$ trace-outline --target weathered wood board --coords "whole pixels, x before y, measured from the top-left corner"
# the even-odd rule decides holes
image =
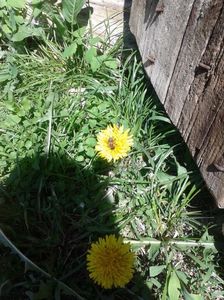
[[[88,0],[88,5],[92,10],[91,22],[91,26],[95,34],[104,37],[110,38],[110,41],[113,45],[116,41],[123,33],[124,28],[126,20],[125,19],[125,10],[129,10],[131,5],[129,0],[118,0],[114,1],[108,0]]]
[[[130,24],[131,31],[135,35],[145,69],[158,95],[174,125],[178,128],[189,148],[211,192],[215,198],[219,207],[224,209],[224,0],[218,0],[141,0],[133,0],[131,11]]]

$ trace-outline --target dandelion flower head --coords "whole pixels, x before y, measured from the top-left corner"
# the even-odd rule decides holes
[[[108,235],[104,238],[99,238],[99,240],[91,245],[91,249],[88,251],[87,258],[87,268],[90,274],[89,275],[92,280],[96,283],[105,289],[109,289],[113,287],[117,288],[119,287],[123,287],[130,281],[133,276],[133,266],[135,257],[133,252],[131,252],[129,244],[124,244],[121,237],[116,238],[115,235]]]
[[[129,135],[129,129],[125,130],[124,130],[123,126],[118,126],[114,124],[109,126],[105,129],[101,131],[100,131],[97,137],[96,151],[98,151],[100,156],[101,157],[109,162],[118,160],[119,159],[127,156],[130,149],[133,144],[133,140],[131,135]]]

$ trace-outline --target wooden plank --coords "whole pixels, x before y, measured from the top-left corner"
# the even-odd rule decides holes
[[[171,78],[177,59],[186,27],[194,0],[183,1],[177,0],[172,1],[166,0],[163,1],[164,11],[160,13],[156,13],[156,8],[162,4],[161,1],[156,0],[146,0],[142,1],[134,0],[132,4],[130,22],[130,28],[133,34],[135,35],[145,69],[162,103],[164,103]],[[149,57],[155,58],[155,62],[151,64]],[[178,25],[178,31],[177,28],[177,23]]]
[[[112,44],[116,42],[117,39],[121,36],[123,32],[124,22],[124,18],[125,0],[118,0],[114,1],[108,0],[90,0],[88,4],[91,9],[92,9],[91,24],[94,33],[102,37],[109,37]]]
[[[173,122],[179,129],[197,163],[206,182],[212,194],[215,196],[218,206],[224,208],[224,173],[215,167],[217,161],[219,161],[224,153],[224,111],[223,113],[224,95],[223,91],[224,83],[223,49],[224,32],[223,28],[224,20],[223,0],[205,0],[199,7],[199,2],[195,1],[187,28],[182,46],[167,95],[165,102],[165,108]]]
[[[178,58],[166,98],[165,103],[165,107],[174,124],[177,125],[182,110],[191,86],[195,77],[195,71],[199,64],[206,48],[211,35],[220,13],[220,9],[222,0],[196,0],[193,5],[189,21],[187,25],[181,49],[178,55]]]
[[[224,0],[197,0],[187,1],[183,0],[173,1],[163,0],[164,11],[156,15],[156,6],[161,5],[161,1],[149,0],[140,1],[134,0],[131,12],[130,27],[136,38],[146,71],[159,97],[172,121],[179,129],[199,167],[204,178],[210,190],[216,199],[218,206],[224,208],[224,105],[224,27]],[[152,56],[148,61],[147,56]]]

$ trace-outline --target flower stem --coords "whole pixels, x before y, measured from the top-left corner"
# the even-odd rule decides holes
[[[126,243],[130,243],[132,245],[141,247],[149,245],[162,245],[164,244],[169,245],[173,245],[185,247],[203,247],[205,248],[216,249],[215,243],[213,242],[202,242],[188,241],[172,240],[166,241],[152,240],[144,239],[140,241],[127,239],[124,239],[125,244]]]

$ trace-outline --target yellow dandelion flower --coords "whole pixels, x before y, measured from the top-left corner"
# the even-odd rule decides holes
[[[115,235],[108,235],[104,238],[99,238],[99,240],[91,245],[91,249],[88,251],[87,258],[87,268],[90,274],[89,275],[91,279],[99,285],[106,289],[109,289],[113,287],[123,287],[130,281],[133,276],[134,269],[133,271],[134,257],[135,259],[134,253],[130,251],[130,244],[123,244],[123,239],[120,237],[116,238]]]
[[[126,156],[130,150],[130,149],[133,144],[133,140],[131,135],[129,135],[129,129],[125,130],[124,130],[123,126],[118,126],[114,124],[115,125],[110,125],[105,129],[99,132],[99,133],[97,137],[96,151],[98,151],[100,156],[104,159],[105,159],[109,162],[113,160],[115,161]]]

